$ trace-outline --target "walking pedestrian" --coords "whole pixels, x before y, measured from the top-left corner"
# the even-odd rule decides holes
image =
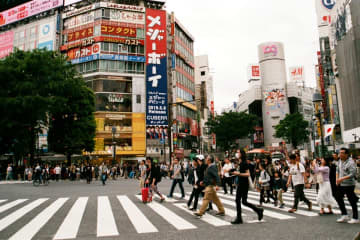
[[[169,195],[166,197],[172,198],[174,190],[177,184],[179,184],[182,196],[181,198],[184,198],[185,196],[184,188],[182,182],[183,184],[184,179],[183,178],[182,167],[177,158],[175,158],[171,166],[170,171],[173,171],[173,175],[170,177],[173,179]]]
[[[104,162],[103,162],[101,166],[100,165],[101,179],[103,186],[107,185],[106,184],[107,176],[108,169]]]
[[[7,181],[12,180],[13,180],[13,169],[11,165],[12,164],[8,164],[7,171],[6,170],[7,175],[6,173],[6,179]]]
[[[60,169],[59,165],[56,165],[55,170],[54,168],[55,172],[55,177],[56,181],[59,181],[61,172],[61,167]]]
[[[336,175],[336,183],[338,187],[338,202],[341,213],[342,216],[336,222],[346,222],[353,224],[359,223],[358,214],[358,209],[357,205],[358,199],[354,191],[356,182],[355,178],[356,176],[356,164],[353,160],[349,158],[349,150],[346,148],[341,148],[340,151],[340,161],[339,159]],[[349,219],[345,205],[344,200],[344,195],[346,195],[351,205],[352,209],[353,216],[351,220]]]
[[[279,208],[284,208],[285,205],[283,199],[282,195],[286,190],[286,181],[284,184],[284,178],[283,180],[282,175],[280,171],[281,170],[280,168],[278,172],[277,170],[274,174],[274,193],[277,197],[277,201],[278,200],[280,204]]]
[[[236,190],[236,199],[237,217],[230,223],[235,224],[242,224],[243,222],[242,217],[242,213],[241,204],[242,204],[250,208],[255,212],[258,214],[258,220],[261,221],[263,217],[263,213],[264,209],[260,208],[258,208],[254,205],[247,202],[249,186],[249,178],[250,176],[249,167],[246,160],[246,155],[245,153],[242,149],[240,152],[240,162],[237,169],[236,170],[231,172],[231,175],[235,175],[238,179],[237,183],[238,183]]]
[[[287,188],[289,186],[292,181],[293,184],[295,189],[294,194],[294,204],[292,208],[288,210],[289,213],[293,213],[297,211],[299,200],[304,201],[308,206],[309,211],[313,210],[312,209],[312,203],[306,198],[304,193],[305,179],[306,178],[305,173],[305,169],[303,165],[300,161],[296,161],[297,158],[295,154],[291,154],[289,158],[290,158],[290,164],[291,162],[289,176],[287,184]]]
[[[222,170],[224,178],[223,184],[224,194],[226,194],[228,193],[227,188],[227,184],[230,188],[230,194],[233,195],[233,177],[229,174],[230,170],[234,169],[234,165],[230,162],[229,158],[225,158],[225,163],[223,167],[222,166]]]
[[[154,192],[160,196],[160,202],[163,202],[165,199],[159,190],[157,185],[161,180],[160,166],[155,166],[155,164],[153,162],[152,158],[147,158],[146,161],[147,168],[146,172],[146,176],[145,183],[150,185],[150,194],[154,194],[152,193]]]
[[[260,198],[260,207],[264,203],[270,203],[270,198],[274,199],[275,202],[274,203],[276,206],[276,201],[270,189],[270,176],[266,170],[265,171],[266,166],[265,164],[261,164],[260,167],[260,175],[259,182],[261,187]],[[265,202],[265,192],[267,197],[267,198],[266,202]]]
[[[197,216],[200,217],[205,213],[210,201],[213,201],[216,205],[219,211],[215,214],[219,216],[224,216],[225,212],[224,208],[217,195],[216,192],[221,184],[219,175],[218,174],[218,170],[215,164],[213,156],[209,155],[206,159],[206,162],[208,166],[205,172],[204,179],[200,184],[201,186],[205,187],[205,195],[203,199],[203,203],[199,211],[193,214]]]
[[[140,175],[139,179],[140,189],[140,196],[141,194],[141,189],[144,188],[145,181],[146,177],[146,172],[147,168],[145,162],[145,160],[143,160],[140,162],[139,169]]]
[[[327,213],[332,214],[333,214],[332,209],[332,207],[337,205],[336,201],[332,195],[331,186],[329,180],[329,176],[330,170],[329,166],[332,159],[332,158],[327,157],[329,158],[322,158],[320,168],[318,165],[316,161],[317,160],[312,161],[312,169],[316,175],[317,174],[318,174],[317,181],[319,185],[319,193],[318,191],[317,201],[321,208],[319,214],[322,215],[325,213],[324,210],[325,207],[328,207],[329,212]]]

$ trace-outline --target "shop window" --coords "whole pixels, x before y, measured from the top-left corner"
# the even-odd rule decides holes
[[[141,95],[136,95],[136,102],[137,104],[141,104]]]
[[[145,33],[144,29],[137,29],[137,38],[143,38],[141,39],[145,38]]]
[[[107,51],[108,53],[109,49],[109,43],[105,42],[101,42],[103,43],[101,45],[103,46],[101,46],[103,51]]]
[[[105,19],[110,19],[110,9],[102,9],[102,17]]]
[[[125,94],[105,93],[96,93],[96,111],[100,111],[119,112],[132,112],[132,102],[131,95],[129,94]]]

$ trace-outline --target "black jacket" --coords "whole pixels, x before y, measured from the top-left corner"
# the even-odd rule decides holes
[[[152,165],[150,171],[149,169],[146,173],[146,180],[149,180],[149,184],[152,184],[153,182],[154,177],[155,179],[155,184],[156,184],[161,181],[161,177],[160,168],[159,166]]]
[[[208,167],[207,168],[205,172],[204,179],[203,181],[205,186],[213,185],[213,186],[217,185],[220,186],[221,184],[220,178],[218,174],[218,170],[216,166],[216,165],[213,164]]]
[[[197,175],[198,179],[199,180],[195,183],[198,185],[200,185],[200,182],[204,180],[204,176],[207,166],[208,165],[202,164],[201,166],[199,165],[196,170]]]

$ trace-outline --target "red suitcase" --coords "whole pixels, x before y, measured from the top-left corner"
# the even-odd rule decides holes
[[[143,203],[148,203],[152,201],[152,197],[149,191],[149,188],[147,187],[143,188],[142,189],[142,199]]]

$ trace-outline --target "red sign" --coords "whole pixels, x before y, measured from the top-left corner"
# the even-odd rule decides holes
[[[67,41],[69,42],[82,39],[85,38],[93,36],[93,27],[90,27],[77,31],[70,33],[67,34]]]
[[[251,66],[252,76],[253,77],[260,77],[260,67],[258,66]]]
[[[101,34],[108,35],[126,36],[129,37],[136,37],[136,28],[125,27],[117,26],[105,25],[101,25]]]
[[[83,57],[90,56],[90,55],[100,53],[100,44],[98,43],[91,46],[84,47],[80,48],[76,48],[72,49],[67,52],[67,55],[70,60]]]

